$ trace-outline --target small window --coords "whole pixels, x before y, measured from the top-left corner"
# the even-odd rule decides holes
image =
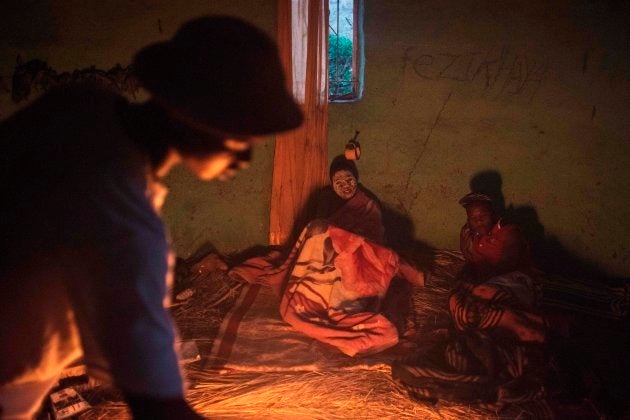
[[[363,33],[362,28],[363,0],[329,0],[329,39],[328,52],[329,102],[355,101],[362,97],[363,89]]]

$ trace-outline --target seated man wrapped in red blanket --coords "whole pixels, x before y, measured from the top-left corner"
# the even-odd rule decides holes
[[[384,231],[380,206],[376,198],[358,183],[358,173],[355,164],[341,156],[333,160],[330,171],[332,188],[323,194],[318,211],[319,218],[308,224],[287,257],[278,252],[250,259],[228,272],[232,277],[252,283],[270,286],[281,297],[280,310],[282,318],[296,329],[313,338],[336,347],[349,356],[372,354],[398,344],[399,330],[381,311],[381,305],[393,278],[399,276],[415,284],[424,285],[424,274],[401,260],[397,253],[383,246]]]

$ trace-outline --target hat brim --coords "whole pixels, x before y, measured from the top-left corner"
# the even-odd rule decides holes
[[[266,135],[291,130],[300,126],[303,120],[303,115],[299,106],[285,88],[277,83],[263,84],[253,84],[250,89],[244,88],[236,89],[232,92],[222,86],[212,88],[191,77],[187,77],[178,66],[186,66],[185,59],[170,43],[163,42],[151,45],[141,50],[134,59],[134,71],[139,81],[150,93],[169,106],[198,123],[207,126],[212,129],[236,135],[249,136]]]

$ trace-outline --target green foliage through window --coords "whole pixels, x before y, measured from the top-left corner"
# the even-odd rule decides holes
[[[329,101],[350,101],[359,99],[362,93],[362,80],[363,76],[362,65],[362,22],[363,0],[329,0],[328,76],[328,93]]]
[[[353,44],[351,40],[346,37],[330,33],[329,37],[328,58],[329,94],[330,99],[337,98],[352,93],[353,89]]]

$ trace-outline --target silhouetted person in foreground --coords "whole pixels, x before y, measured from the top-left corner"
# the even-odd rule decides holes
[[[251,138],[298,127],[303,118],[286,88],[275,43],[260,30],[238,19],[220,16],[199,18],[184,25],[171,40],[143,48],[132,61],[138,78],[152,96],[146,104],[131,104],[122,96],[91,86],[67,86],[51,91],[0,125],[2,156],[0,163],[2,206],[0,213],[1,262],[0,269],[0,400],[2,418],[27,418],[33,415],[62,370],[82,355],[92,377],[111,380],[123,391],[135,418],[198,418],[184,400],[183,383],[174,346],[176,335],[165,305],[174,260],[159,213],[167,189],[159,182],[180,162],[202,180],[229,178],[250,159]]]

